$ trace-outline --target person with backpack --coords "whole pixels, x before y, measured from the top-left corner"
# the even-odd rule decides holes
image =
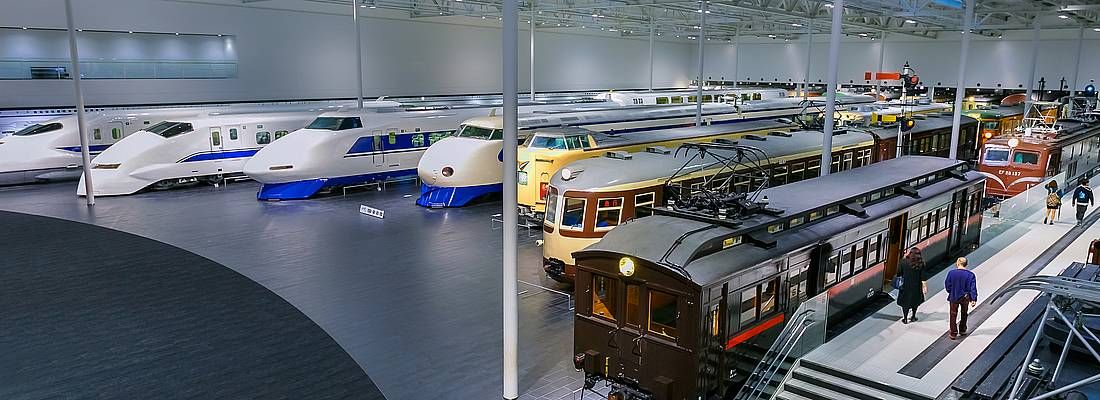
[[[1057,192],[1057,184],[1052,180],[1046,187],[1048,190],[1048,194],[1046,200],[1046,213],[1044,219],[1044,224],[1049,224],[1053,225],[1057,217],[1058,212],[1062,204],[1060,197]]]
[[[1078,181],[1079,185],[1074,191],[1074,203],[1076,206],[1076,216],[1077,224],[1080,224],[1084,219],[1087,207],[1094,204],[1094,198],[1092,190],[1088,185],[1089,182],[1087,178],[1082,178]]]

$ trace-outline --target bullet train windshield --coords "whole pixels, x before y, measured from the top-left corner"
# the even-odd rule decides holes
[[[152,126],[144,130],[156,134],[164,138],[170,138],[193,131],[193,127],[191,123],[179,122],[163,121]]]
[[[62,129],[63,125],[57,122],[52,123],[42,124],[32,124],[12,134],[12,136],[31,136],[54,131]]]
[[[322,116],[315,119],[304,129],[310,129],[336,131],[346,130],[351,129],[362,128],[362,123],[360,117],[326,117]]]
[[[488,140],[502,140],[502,129],[492,129],[476,126],[463,124],[465,125],[461,125],[460,130],[456,136],[468,138]]]

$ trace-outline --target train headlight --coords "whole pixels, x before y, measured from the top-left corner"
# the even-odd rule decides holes
[[[619,262],[619,270],[621,274],[628,277],[633,275],[635,272],[635,265],[632,259],[628,257],[622,257]]]
[[[571,169],[567,168],[563,168],[561,171],[561,176],[563,180],[568,180],[572,179],[573,175],[573,171]]]
[[[450,177],[453,175],[454,171],[452,167],[447,166],[447,167],[442,168],[441,174],[445,177]]]
[[[1008,141],[1009,148],[1010,147],[1014,148],[1017,147],[1019,144],[1019,139],[1017,138],[1013,138]]]
[[[993,135],[992,132],[988,132],[988,131],[984,133],[985,140],[986,139],[990,139],[992,136]]]

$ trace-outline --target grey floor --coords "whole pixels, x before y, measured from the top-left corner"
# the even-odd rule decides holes
[[[235,270],[281,296],[328,332],[365,370],[390,400],[432,398],[463,399],[499,399],[501,384],[501,314],[500,231],[490,228],[490,215],[499,212],[500,202],[459,209],[431,210],[414,206],[415,185],[392,185],[385,191],[368,191],[304,201],[267,203],[254,200],[257,184],[247,181],[219,188],[203,187],[101,199],[91,210],[75,194],[75,183],[66,183],[0,188],[0,209],[82,221],[147,237],[189,250]],[[525,398],[565,398],[579,385],[579,377],[568,363],[572,348],[572,322],[567,299],[533,285],[520,284],[520,386]],[[523,230],[520,234],[520,280],[559,290],[565,289],[540,275],[541,251]],[[357,213],[361,203],[387,211],[383,221]]]

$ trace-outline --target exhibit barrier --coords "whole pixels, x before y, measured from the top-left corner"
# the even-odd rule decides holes
[[[114,61],[89,61],[80,63],[82,79],[228,79],[237,77],[237,62],[185,61]],[[68,60],[56,60],[42,59],[40,60],[0,60],[0,80],[35,80],[70,79],[69,72],[71,65]]]

